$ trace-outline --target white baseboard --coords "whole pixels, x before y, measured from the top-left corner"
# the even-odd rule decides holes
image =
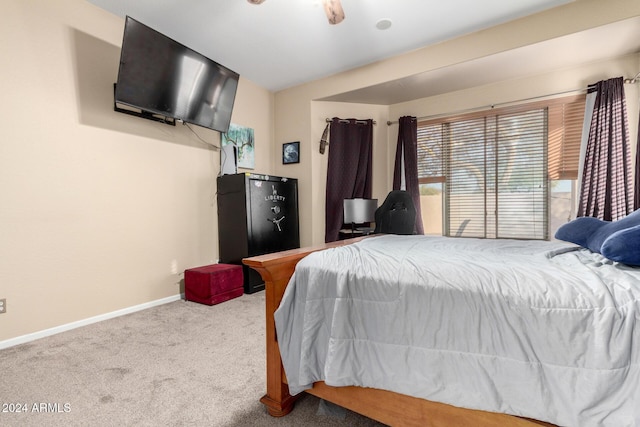
[[[172,296],[149,302],[111,312],[81,320],[62,325],[33,333],[28,334],[2,341],[0,341],[0,350],[42,338],[77,328],[139,311],[160,305],[176,301],[182,299],[182,294]]]

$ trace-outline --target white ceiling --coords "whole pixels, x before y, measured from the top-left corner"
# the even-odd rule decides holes
[[[478,59],[418,74],[404,78],[327,97],[322,99],[326,101],[365,103],[384,105],[390,105],[402,102],[484,85],[496,82],[587,64],[640,52],[640,16],[610,24]],[[635,76],[630,75],[623,77],[630,78]]]
[[[329,25],[320,0],[266,0],[262,5],[253,5],[245,0],[87,0],[92,3],[121,17],[128,15],[237,72],[242,76],[271,91],[276,91],[351,69],[402,53],[489,27],[573,1],[565,0],[341,0],[346,17],[339,25]],[[393,25],[387,30],[376,29],[376,23],[382,19],[390,19]],[[466,79],[479,78],[479,73],[463,70]],[[401,82],[389,82],[388,86],[408,85],[411,80]],[[379,87],[376,96],[382,97],[384,87]],[[369,95],[358,93],[352,94],[366,99]],[[418,81],[426,76],[414,76]]]

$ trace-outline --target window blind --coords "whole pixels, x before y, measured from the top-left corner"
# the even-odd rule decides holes
[[[548,105],[549,128],[548,143],[549,179],[558,180],[574,180],[578,178],[580,148],[586,98],[585,94],[573,97],[563,98]]]
[[[553,100],[421,122],[418,127],[418,158],[419,180],[421,184],[444,183],[444,234],[470,237],[548,239],[548,201],[549,179],[576,179],[584,105],[584,95]]]

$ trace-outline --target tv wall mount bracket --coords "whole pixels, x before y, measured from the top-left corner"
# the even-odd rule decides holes
[[[115,100],[116,84],[114,82],[114,101],[113,103],[114,111],[150,120],[162,123],[173,126],[177,125],[176,124],[176,120],[172,118],[167,117],[146,111],[142,110],[138,111],[120,107],[117,104]]]

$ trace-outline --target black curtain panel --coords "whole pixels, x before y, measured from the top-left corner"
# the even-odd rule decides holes
[[[633,201],[632,175],[629,142],[629,133],[625,97],[622,76],[597,83],[589,87],[589,91],[596,91],[596,96],[587,144],[582,179],[582,184],[578,212],[578,216],[590,216],[610,221],[622,218],[632,211]]]
[[[347,198],[371,198],[372,192],[372,163],[373,123],[371,119],[366,120],[344,119],[333,118],[330,127],[330,138],[326,192],[326,219],[325,242],[330,242],[338,240],[340,230],[343,224],[343,200]]]
[[[418,176],[417,149],[417,117],[405,116],[399,119],[399,126],[395,162],[393,184],[393,190],[404,190],[410,193],[416,209],[416,217],[415,230],[416,234],[424,234],[420,205],[420,196]],[[404,188],[402,188],[403,180],[404,173]]]

